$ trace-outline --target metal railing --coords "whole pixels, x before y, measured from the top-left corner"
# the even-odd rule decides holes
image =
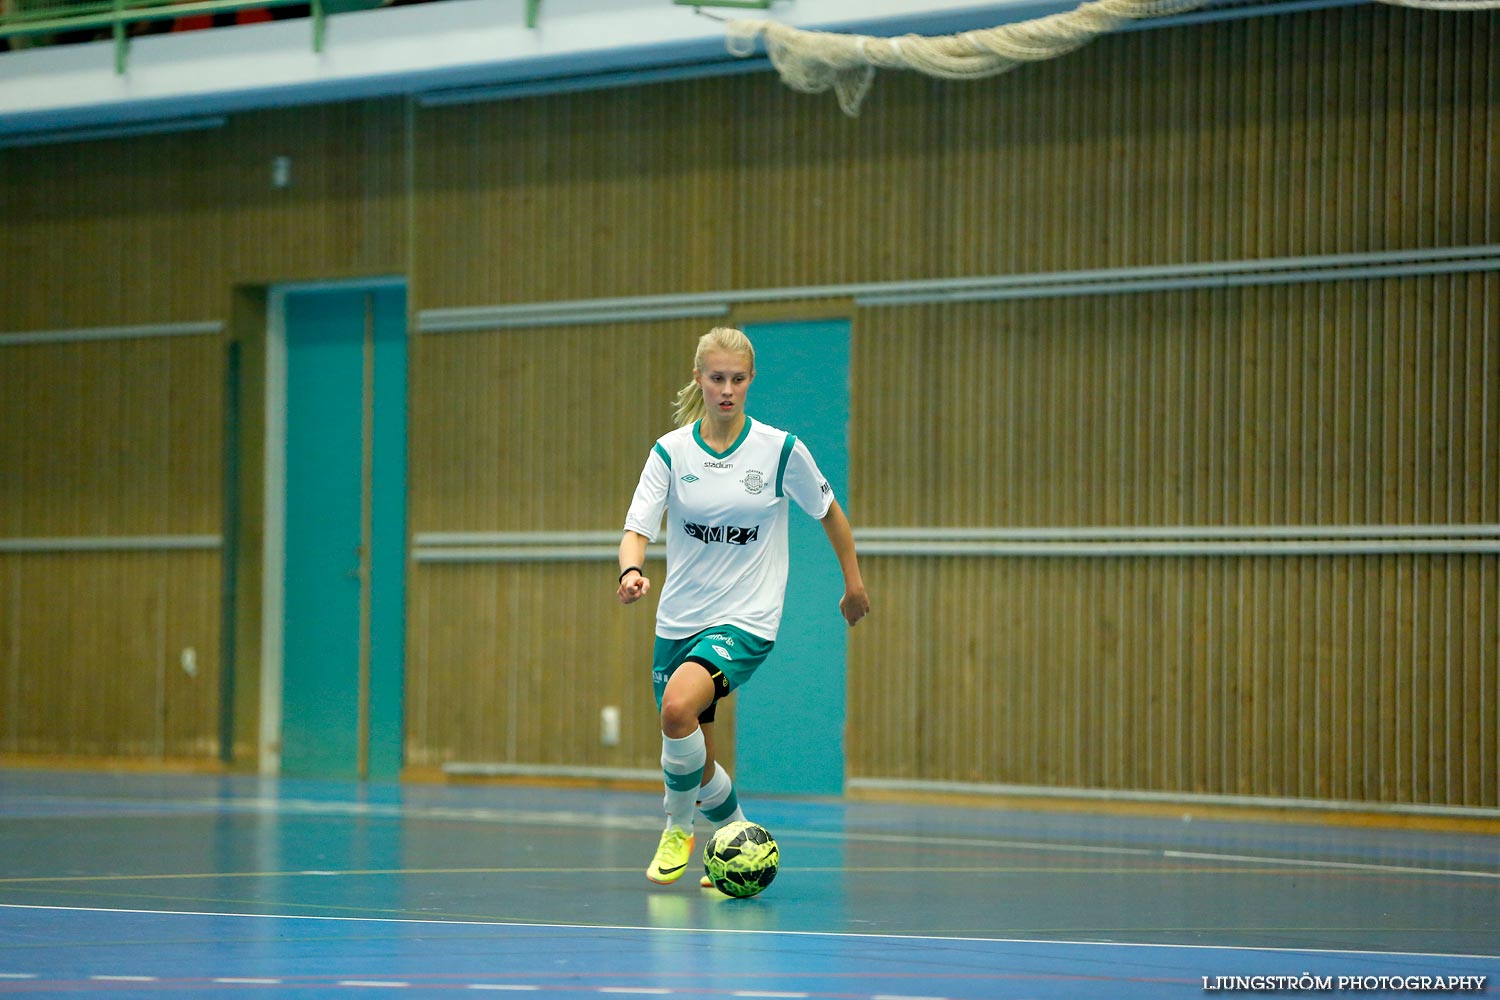
[[[12,47],[21,47],[23,43],[42,44],[82,33],[98,33],[98,41],[109,37],[114,43],[116,74],[125,74],[131,37],[153,22],[299,6],[308,8],[311,24],[312,47],[315,52],[322,52],[328,14],[384,6],[389,0],[4,0],[0,0],[0,39],[12,40]],[[527,28],[537,28],[541,0],[523,0]]]
[[[43,43],[79,33],[96,32],[113,40],[115,51],[115,71],[120,74],[125,73],[132,32],[152,22],[300,5],[309,8],[312,25],[312,43],[314,51],[322,51],[326,16],[324,0],[185,0],[178,2],[163,0],[6,0],[0,8],[0,38],[29,40]]]

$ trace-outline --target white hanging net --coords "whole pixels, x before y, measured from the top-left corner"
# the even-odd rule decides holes
[[[856,116],[878,69],[912,70],[945,79],[974,80],[1001,74],[1028,62],[1037,62],[1067,54],[1131,21],[1180,14],[1208,5],[1213,0],[1092,0],[1073,10],[1026,21],[952,35],[927,37],[910,34],[893,38],[808,31],[765,20],[733,20],[728,23],[726,45],[736,57],[753,55],[758,40],[763,38],[769,58],[787,85],[804,93],[834,92],[845,114]],[[1379,0],[1386,3],[1432,10],[1500,9],[1500,0]]]

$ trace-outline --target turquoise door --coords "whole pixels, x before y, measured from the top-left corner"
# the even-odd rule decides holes
[[[285,296],[286,359],[285,552],[283,591],[281,770],[286,775],[387,779],[397,777],[401,764],[404,619],[406,382],[405,289],[383,286],[378,288],[294,291]]]
[[[735,781],[744,791],[780,794],[840,795],[844,790],[847,629],[837,607],[844,590],[841,571],[821,525],[793,505],[789,525],[790,570],[784,614],[775,649],[765,667],[736,696]],[[853,518],[848,490],[848,418],[850,402],[850,326],[847,319],[750,325],[745,329],[756,349],[756,374],[747,409],[753,417],[794,434],[806,444],[842,506]]]

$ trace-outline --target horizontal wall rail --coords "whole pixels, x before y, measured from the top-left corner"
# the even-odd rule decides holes
[[[619,545],[613,546],[553,546],[424,548],[413,550],[413,561],[421,563],[528,562],[564,562],[609,561],[617,559]],[[648,555],[660,558],[666,553],[664,547],[659,547],[654,551],[648,546]]]
[[[1500,553],[1500,525],[1354,525],[1320,526],[1271,525],[1267,526],[1178,526],[1023,528],[874,528],[856,532],[862,554],[893,556],[1040,557],[1161,556],[1304,556],[1337,555]]]
[[[535,532],[501,531],[497,532],[424,532],[413,534],[412,543],[415,548],[446,547],[505,546],[546,546],[565,545],[572,546],[605,544],[617,546],[622,536],[622,531]]]
[[[1085,557],[1164,556],[1168,557],[1429,554],[1500,554],[1500,524],[1448,525],[1327,525],[954,528],[932,527],[870,527],[854,531],[862,556],[1009,557]],[[424,532],[413,536],[413,559],[418,562],[523,562],[608,561],[617,557],[620,532]],[[660,558],[665,552],[664,544],[649,545],[647,555]]]
[[[1500,245],[1482,245],[1036,273],[925,280],[755,289],[421,310],[416,323],[419,333],[459,332],[469,330],[583,324],[726,315],[734,305],[816,299],[851,299],[861,307],[1114,294],[1401,277],[1500,270]]]
[[[1409,803],[1392,803],[1340,800],[1306,799],[1283,797],[1141,791],[1124,789],[1109,789],[871,778],[849,778],[847,784],[848,790],[903,793],[974,795],[1027,798],[1100,800],[1114,803],[1133,802],[1170,805],[1374,813],[1398,815],[1416,815],[1500,819],[1500,809],[1477,808]],[[1500,873],[1472,873],[1481,878],[1500,878]]]
[[[413,561],[421,563],[530,562],[579,562],[612,561],[618,558],[621,532],[584,532],[576,533],[538,532],[530,535],[526,533],[441,533],[415,536],[412,551]],[[665,557],[665,544],[647,546],[647,557],[660,559]],[[442,542],[433,542],[433,538],[446,539]]]
[[[875,556],[1022,557],[1118,557],[1149,556],[1172,557],[1373,555],[1406,554],[1500,554],[1500,540],[1446,539],[1307,539],[1303,540],[1188,541],[1028,542],[982,542],[918,541],[861,543],[861,555]]]
[[[22,537],[0,538],[0,554],[23,553],[98,552],[115,551],[172,551],[217,549],[222,547],[222,537],[216,534],[210,535],[94,536],[46,537]]]
[[[1406,524],[1402,525],[1351,525],[1173,526],[962,528],[926,527],[865,528],[855,531],[860,541],[1073,541],[1084,540],[1117,541],[1222,539],[1246,541],[1277,539],[1420,539],[1443,538],[1500,538],[1500,524]]]
[[[154,337],[216,335],[223,331],[224,324],[218,321],[98,327],[70,329],[12,332],[0,332],[0,347],[24,345]]]
[[[429,91],[416,95],[415,100],[419,107],[439,107],[549,95],[583,92],[771,71],[773,67],[768,58],[733,58],[706,62],[681,63],[637,69],[607,71],[521,80],[499,84]]]
[[[441,770],[445,775],[459,777],[524,777],[561,778],[612,781],[642,781],[661,782],[661,771],[644,769],[534,764],[516,764],[501,762],[450,762],[442,765]]]
[[[174,134],[191,131],[202,131],[224,127],[228,120],[224,115],[187,117],[121,124],[115,124],[58,129],[43,128],[34,130],[11,132],[0,135],[0,150],[68,143],[158,135]]]

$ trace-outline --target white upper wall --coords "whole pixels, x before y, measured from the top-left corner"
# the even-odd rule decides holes
[[[728,61],[722,23],[668,0],[541,0],[537,28],[526,27],[526,0],[438,0],[338,15],[328,18],[323,52],[314,52],[310,18],[142,37],[130,40],[126,73],[116,74],[113,42],[36,48],[0,54],[0,137],[256,108],[542,80],[554,88],[560,79],[623,71],[649,70],[674,64]],[[705,7],[717,17],[769,18],[799,27],[880,34],[940,34],[1020,20],[1075,6],[1065,0],[1004,0],[979,3],[924,0],[777,0],[769,11]],[[737,62],[722,71],[747,68]]]

